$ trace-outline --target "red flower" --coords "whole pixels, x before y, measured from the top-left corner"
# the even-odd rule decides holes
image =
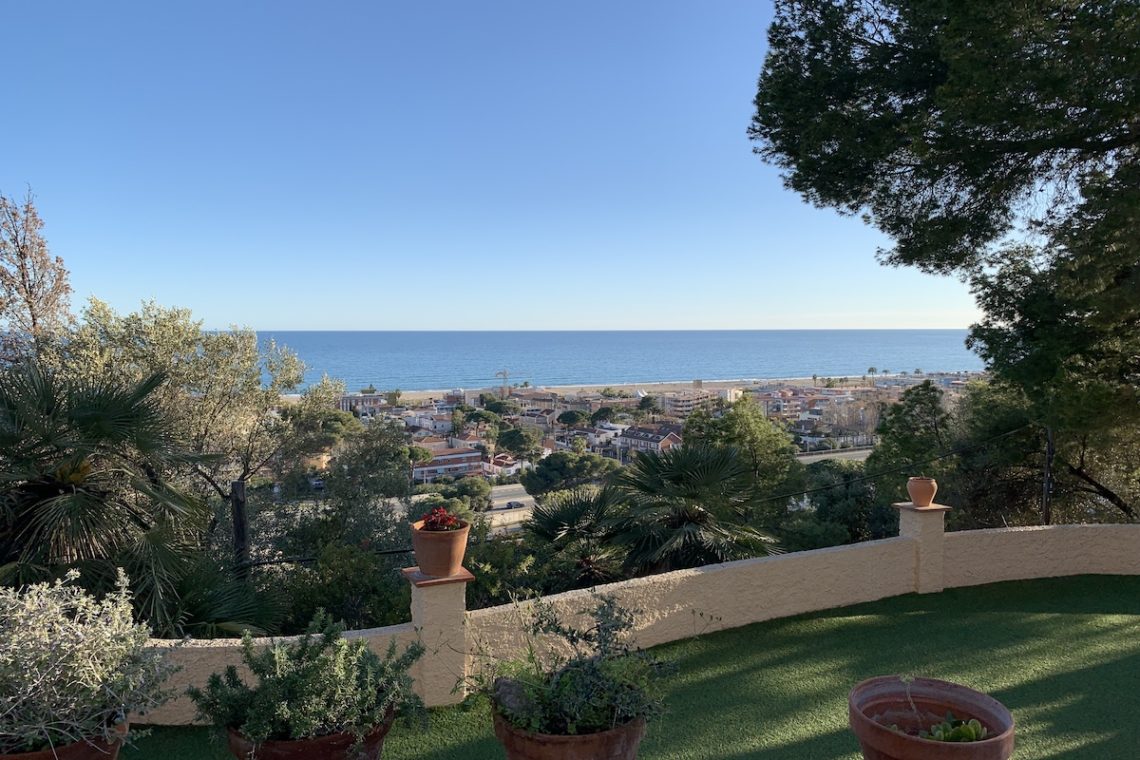
[[[448,512],[446,508],[442,507],[437,507],[424,514],[421,518],[423,522],[422,529],[430,531],[447,531],[458,530],[462,527],[461,522],[456,516]]]

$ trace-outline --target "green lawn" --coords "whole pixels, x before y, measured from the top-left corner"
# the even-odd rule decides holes
[[[992,694],[1011,709],[1018,724],[1016,759],[1063,758],[1136,760],[1140,754],[1140,578],[1088,576],[1075,578],[1006,583],[923,596],[914,595],[749,626],[661,647],[656,653],[677,662],[680,670],[668,680],[668,714],[651,725],[640,758],[748,758],[816,760],[859,758],[856,744],[846,727],[846,693],[853,683],[876,674],[909,673],[958,681]],[[428,732],[397,725],[385,746],[385,759],[476,760],[505,757],[493,738],[485,709],[433,711]],[[203,760],[229,757],[204,729],[161,729],[121,756],[126,760]]]

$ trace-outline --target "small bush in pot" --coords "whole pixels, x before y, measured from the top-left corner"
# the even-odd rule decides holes
[[[115,591],[98,600],[77,586],[78,573],[74,572],[52,584],[35,584],[22,589],[0,588],[0,758],[15,756],[25,759],[114,760],[121,745],[131,738],[127,728],[128,715],[139,715],[165,702],[168,695],[161,686],[174,669],[160,652],[149,647],[150,629],[134,622],[127,578],[120,572]]]
[[[662,711],[663,705],[656,686],[658,677],[668,667],[627,643],[633,616],[611,597],[600,596],[590,613],[592,624],[584,630],[563,625],[550,605],[536,601],[529,627],[526,654],[518,660],[498,664],[489,672],[480,674],[477,685],[490,694],[496,736],[503,742],[509,760],[538,760],[546,758],[635,758],[648,721]]]
[[[260,650],[248,632],[243,636],[242,658],[255,683],[245,684],[234,665],[210,676],[205,689],[191,688],[188,692],[203,716],[227,732],[230,750],[236,757],[269,760],[276,758],[379,758],[383,740],[396,715],[423,715],[423,702],[413,693],[409,669],[424,652],[423,645],[416,641],[399,654],[394,640],[383,657],[370,650],[365,639],[346,639],[343,628],[322,612],[317,613],[306,634],[291,641],[274,640]]]

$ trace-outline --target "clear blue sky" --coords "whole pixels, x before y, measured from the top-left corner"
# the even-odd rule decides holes
[[[458,0],[446,2],[37,2],[4,3],[6,116],[1,122],[0,190],[12,197],[34,188],[51,247],[70,267],[77,305],[93,294],[126,311],[145,299],[190,308],[212,328],[237,323],[263,329],[586,329],[967,327],[977,313],[965,286],[955,280],[882,267],[873,258],[881,236],[858,220],[805,206],[752,151],[745,134],[772,9],[770,2]]]

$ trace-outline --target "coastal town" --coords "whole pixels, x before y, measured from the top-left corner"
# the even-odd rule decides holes
[[[510,482],[535,461],[560,450],[594,454],[626,463],[639,451],[663,452],[683,442],[685,421],[698,411],[714,415],[741,399],[750,398],[770,419],[788,431],[803,456],[824,455],[830,452],[871,449],[882,408],[897,401],[905,390],[928,380],[952,398],[983,373],[959,372],[891,372],[871,369],[861,377],[739,381],[693,381],[689,384],[673,383],[535,388],[525,384],[466,390],[404,392],[397,390],[384,392],[371,387],[340,396],[338,406],[367,424],[377,420],[395,421],[407,428],[414,445],[431,453],[413,465],[414,483],[430,483],[443,478],[482,476],[500,483]]]

